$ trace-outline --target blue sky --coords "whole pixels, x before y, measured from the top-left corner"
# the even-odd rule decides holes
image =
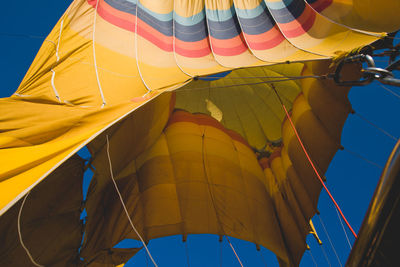
[[[395,142],[355,115],[350,115],[343,130],[342,141],[345,151],[339,151],[332,162],[326,175],[329,188],[357,233],[360,226],[381,172],[380,168],[363,160],[348,151],[354,152],[381,166],[385,164]],[[0,49],[1,53],[0,68],[0,77],[2,82],[0,92],[1,97],[9,96],[16,90],[39,48],[44,38],[50,31],[71,1],[58,1],[42,0],[40,1],[8,1],[2,4],[2,15],[0,19]],[[389,93],[380,86],[377,81],[368,86],[362,87],[354,87],[350,92],[349,97],[355,111],[396,137],[400,136],[400,126],[398,118],[400,99]],[[220,245],[216,236],[189,236],[187,244],[190,266],[220,266]],[[350,250],[335,210],[326,193],[322,191],[319,204],[322,219],[338,254],[340,261],[344,265]],[[181,241],[181,237],[171,237],[150,242],[149,248],[156,260],[160,266],[187,266],[186,246]],[[269,251],[262,249],[262,256],[257,252],[254,245],[243,241],[232,239],[234,245],[245,266],[265,266],[262,257],[268,261],[268,266],[276,266],[276,261]],[[311,248],[311,252],[319,266],[329,266],[324,256],[325,252],[332,266],[340,266],[317,215],[313,220],[321,239],[324,243],[323,250],[318,246],[313,238],[309,237],[307,241]],[[222,258],[223,266],[239,266],[225,240],[222,244]],[[143,250],[126,265],[128,266],[146,266],[146,258]],[[310,254],[306,251],[301,266],[314,266]],[[400,88],[386,86],[392,90],[400,95]],[[347,230],[351,243],[355,240]],[[134,242],[127,242],[128,245],[138,244]]]

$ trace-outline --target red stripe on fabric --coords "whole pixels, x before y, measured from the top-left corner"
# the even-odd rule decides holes
[[[229,39],[218,39],[211,36],[210,37],[211,44],[213,47],[214,49],[214,45],[218,47],[234,48],[242,45],[246,46],[245,43],[246,43],[242,35],[243,34],[241,34]]]
[[[121,17],[119,13],[124,13],[113,8],[106,3],[105,2],[101,2],[98,7],[98,14],[104,19],[112,24],[116,26],[132,32],[136,31],[135,30],[135,25],[136,17],[133,15],[127,14],[129,15],[129,19],[128,20],[126,16]]]
[[[307,32],[313,25],[315,21],[316,17],[316,13],[308,6],[307,5],[302,15],[297,19],[293,21],[292,22],[279,24],[280,28],[284,34],[287,38],[292,38],[297,37]]]
[[[135,16],[115,9],[102,0],[98,7],[98,14],[107,21],[116,26],[135,33],[135,24],[136,18]],[[152,43],[161,49],[167,52],[173,52],[172,41],[172,37],[168,37],[162,34],[138,18],[138,35],[139,35]],[[211,52],[207,38],[198,42],[184,42],[177,40],[176,47],[176,52],[183,56],[193,58],[206,56],[210,54]],[[89,4],[94,7],[96,6],[96,0],[88,0]]]
[[[88,4],[90,5],[94,8],[95,8],[97,1],[98,0],[87,0]]]
[[[282,147],[278,147],[276,148],[275,148],[271,155],[268,157],[264,157],[260,159],[258,161],[263,170],[267,168],[270,168],[271,166],[272,161],[276,158],[281,156]]]
[[[175,38],[175,51],[180,55],[193,58],[198,57],[202,57],[211,54],[211,50],[209,42],[208,37],[204,39],[199,41],[193,42],[186,42]]]
[[[262,168],[264,170],[268,168],[270,168],[270,162],[268,158],[266,157],[264,157],[258,160],[259,164]]]
[[[318,12],[321,12],[331,5],[333,1],[334,0],[319,0],[310,5]]]
[[[209,126],[218,129],[222,131],[229,136],[234,140],[239,142],[246,146],[250,149],[252,149],[251,147],[243,137],[235,131],[225,128],[222,124],[212,117],[208,115],[204,114],[193,114],[189,112],[182,110],[175,110],[169,120],[168,124],[166,128],[175,123],[182,122],[190,122],[195,124]]]
[[[251,49],[256,50],[264,50],[273,48],[277,46],[285,40],[285,38],[282,34],[278,29],[274,27],[274,28],[262,34],[256,35],[251,35],[245,34],[246,39],[248,44]]]
[[[176,53],[182,56],[190,58],[198,58],[206,56],[210,54],[211,54],[211,50],[208,48],[197,50],[186,49],[179,46],[176,46],[175,49]]]
[[[113,7],[103,0],[101,0],[100,4],[99,5],[103,10],[107,10],[107,12],[114,16],[118,18],[134,25],[135,17],[137,17],[133,14],[128,13],[123,11],[121,11]],[[133,27],[132,29],[134,29]]]
[[[248,48],[243,38],[242,34],[241,34],[233,38],[222,40],[223,39],[218,39],[211,37],[210,37],[212,48],[213,53],[214,53],[221,56],[232,56],[239,55],[248,50]]]
[[[169,52],[173,52],[173,47],[172,36],[166,36],[155,29],[146,23],[139,19],[138,20],[138,25],[137,29],[138,31],[138,35],[146,39],[165,51]]]

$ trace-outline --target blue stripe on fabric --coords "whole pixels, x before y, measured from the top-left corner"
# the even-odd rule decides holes
[[[148,13],[140,7],[139,6],[138,13],[138,18],[158,31],[166,36],[172,36],[173,31],[172,26],[172,13],[171,15],[171,19],[168,21],[163,21],[159,20]]]
[[[299,17],[301,16],[305,9],[305,2],[302,0],[293,0],[290,5],[289,4],[286,8],[280,9],[271,9],[271,12],[274,17],[275,21],[278,23],[287,23],[291,22],[295,20]],[[269,8],[270,7],[269,2],[267,4]]]
[[[233,38],[237,36],[241,33],[241,29],[236,15],[229,20],[223,21],[218,21],[208,20],[208,23],[210,34],[213,38],[224,40]]]
[[[262,13],[258,16],[254,18],[245,18],[239,17],[240,21],[240,24],[244,33],[252,35],[256,35],[261,34],[268,31],[274,27],[276,23],[267,9],[265,9],[263,13]]]
[[[269,1],[267,1],[267,4],[270,9],[278,10],[280,9],[284,9],[291,5],[294,0],[282,0],[280,1],[275,2]]]
[[[119,10],[120,11],[134,15],[136,14],[136,4],[137,0],[105,0],[105,2],[114,8]],[[140,9],[141,9],[148,14],[153,17],[160,21],[164,22],[171,21],[172,19],[172,12],[166,13],[167,14],[162,14],[154,12],[149,9],[145,8],[144,6],[139,3],[139,8],[138,13]]]
[[[232,18],[236,12],[234,6],[232,5],[230,9],[224,10],[216,10],[206,9],[206,15],[208,20],[217,21],[221,21],[219,22],[231,20]]]
[[[205,20],[203,20],[196,24],[191,26],[181,25],[182,24],[176,22],[175,25],[175,36],[180,40],[186,42],[194,42],[202,40],[206,38],[207,38],[208,34],[207,27]]]
[[[202,21],[204,21],[205,15],[205,9],[202,10],[202,11],[190,17],[184,17],[180,16],[176,13],[174,13],[174,17],[175,21],[183,26],[191,26],[199,23]]]
[[[239,17],[242,18],[251,19],[259,16],[263,13],[265,12],[266,6],[264,2],[262,1],[256,8],[252,9],[244,9],[236,8],[236,11]]]
[[[105,0],[106,3],[116,9],[123,12],[129,13],[135,15],[136,13],[136,2],[138,1],[130,0]]]

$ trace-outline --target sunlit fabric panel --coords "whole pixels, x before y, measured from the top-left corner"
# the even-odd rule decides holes
[[[396,0],[368,1],[362,0],[349,0],[345,1],[337,0],[307,0],[308,3],[318,12],[336,22],[341,23],[350,27],[361,30],[381,32],[390,32],[398,30],[400,21],[397,11],[400,9],[400,2]]]
[[[332,57],[343,51],[348,51],[354,48],[354,39],[367,44],[373,42],[380,35],[377,33],[369,33],[356,31],[343,25],[338,24],[321,15],[317,12],[303,0],[291,0],[287,1],[265,0],[267,6],[281,31],[289,42],[300,49],[318,55]]]
[[[0,248],[0,266],[32,266],[32,263],[22,245],[21,241],[28,250],[35,262],[44,266],[55,266],[59,267],[76,266],[79,262],[78,250],[80,246],[83,233],[83,223],[80,219],[80,214],[83,208],[83,199],[82,186],[84,162],[79,156],[75,155],[68,160],[53,172],[48,178],[33,189],[26,198],[21,200],[4,214],[0,218],[0,241],[2,245]],[[18,232],[18,223],[20,227],[20,236]],[[51,195],[49,192],[55,192]],[[23,207],[20,206],[24,202]]]
[[[217,73],[231,69],[294,61],[301,61],[331,57],[368,44],[381,36],[373,33],[355,31],[326,18],[304,1],[246,1],[242,0],[228,1],[164,1],[160,2],[127,0],[74,0],[46,39],[15,94],[0,101],[0,143],[2,148],[0,155],[5,167],[0,171],[0,190],[4,193],[0,199],[2,213],[14,204],[27,190],[35,185],[75,152],[105,129],[156,96],[162,91],[179,88],[199,76]],[[387,10],[396,10],[397,1],[386,1]],[[375,16],[367,12],[369,17],[376,17],[386,21],[389,16],[384,16],[378,10]],[[389,21],[394,27],[400,23]],[[328,12],[333,3],[324,9]]]
[[[206,115],[196,115],[183,111],[175,111],[170,119],[169,124],[155,144],[123,169],[114,169],[117,182],[134,224],[145,240],[165,236],[207,233],[232,236],[263,245],[271,249],[285,262],[289,261],[271,200],[265,185],[265,178],[255,155],[244,139],[232,131],[226,130],[218,121]],[[110,175],[106,173],[97,173],[91,185],[87,205],[88,219],[86,240],[82,253],[84,257],[94,251],[116,243],[122,238],[137,238],[122,211],[122,207],[111,184]],[[111,145],[110,152],[112,161],[117,152]],[[101,222],[96,218],[104,218]]]
[[[195,81],[176,91],[176,108],[186,110],[194,113],[198,112],[208,114],[220,122],[227,128],[235,131],[245,138],[250,145],[259,151],[269,151],[273,144],[278,145],[282,142],[281,127],[285,115],[279,100],[273,88],[279,92],[279,95],[290,110],[294,99],[298,96],[301,91],[300,82],[288,79],[288,77],[300,76],[304,65],[300,63],[295,63],[287,65],[280,65],[265,67],[242,69],[233,71],[222,78],[206,78]]]
[[[226,85],[236,75],[249,74],[247,70],[239,70],[215,81],[196,81],[176,92],[176,109],[159,139],[147,150],[128,162],[123,155],[135,147],[132,142],[131,148],[117,144],[129,144],[129,136],[110,135],[109,158],[104,143],[91,151],[95,158],[93,162],[97,171],[89,191],[88,216],[97,223],[99,216],[108,218],[96,224],[88,223],[87,234],[83,256],[117,243],[124,238],[138,238],[131,230],[111,182],[108,162],[112,162],[113,172],[136,227],[146,240],[159,237],[178,234],[182,235],[204,233],[225,234],[260,244],[274,251],[283,262],[299,262],[305,247],[305,238],[309,231],[308,221],[315,214],[321,186],[311,168],[285,115],[275,92],[271,91],[270,84],[259,92],[269,92],[270,102],[262,104],[274,106],[282,114],[278,123],[263,121],[256,117],[247,117],[248,121],[239,128],[235,128],[225,122],[224,117],[246,110],[252,105],[252,101],[244,101],[248,88],[236,88],[241,93],[242,106],[229,108],[213,99],[212,106],[208,93],[196,94],[196,86],[206,84],[211,88],[217,84]],[[277,94],[284,99],[284,104],[290,109],[292,118],[301,137],[320,173],[325,172],[332,157],[340,145],[340,130],[351,108],[346,97],[349,88],[338,87],[326,81],[306,80],[293,85],[293,91],[277,86]],[[249,193],[269,200],[256,202],[273,208],[273,212],[266,216],[277,216],[267,225],[279,225],[281,235],[277,237],[256,226],[266,223],[252,222],[249,218],[264,220],[258,212],[248,207],[259,205],[250,201]],[[260,129],[270,130],[278,137],[272,141],[264,139],[263,147],[257,149],[249,136],[235,130],[240,128],[245,132],[256,125]],[[329,62],[315,64],[299,65],[297,71],[307,74],[312,74],[313,69],[328,68]],[[197,102],[197,109],[194,100],[189,114],[182,103],[191,101],[187,94],[191,89],[194,93],[192,98],[202,100]],[[226,191],[221,188],[236,186],[236,190]],[[282,247],[276,245],[279,239],[288,246]],[[274,68],[275,73],[284,72],[284,68]],[[235,225],[238,219],[242,227]],[[332,119],[325,117],[333,113]],[[233,90],[226,95],[235,94]],[[113,235],[104,232],[117,233]]]
[[[87,264],[121,264],[136,251],[118,251],[113,247],[123,238],[137,238],[128,224],[110,180],[110,162],[134,222],[146,239],[175,234],[210,233],[230,235],[263,245],[276,253],[282,264],[298,263],[305,248],[305,236],[309,230],[307,222],[315,213],[321,187],[305,156],[279,101],[289,110],[298,133],[321,175],[325,173],[334,154],[340,147],[340,133],[351,107],[347,98],[348,88],[336,86],[333,82],[316,76],[333,73],[329,59],[342,55],[371,43],[400,26],[398,1],[386,0],[371,4],[367,1],[303,0],[156,1],[148,0],[74,0],[47,37],[15,94],[8,98],[0,99],[0,210],[0,228],[9,227],[25,194],[32,190],[26,201],[27,208],[36,202],[30,201],[46,180],[56,176],[60,183],[70,175],[70,169],[61,174],[56,168],[70,165],[68,160],[87,143],[92,156],[92,164],[96,174],[89,191],[87,208],[90,217],[82,256]],[[8,244],[16,244],[15,232],[4,241],[6,266],[22,249]],[[72,259],[72,250],[65,249],[65,254],[53,252],[38,259],[51,264]],[[75,243],[78,232],[75,224],[69,236],[60,235],[60,245]],[[50,199],[72,188],[56,186],[42,195]],[[195,210],[203,210],[209,220],[200,226],[192,222],[204,219]],[[57,208],[43,204],[42,212],[53,214]],[[34,254],[51,247],[49,242],[32,250]],[[359,74],[356,65],[343,72]],[[315,76],[300,82],[295,80],[300,76]],[[255,221],[248,220],[254,214],[263,214]],[[43,230],[38,228],[30,231],[35,236]],[[115,259],[104,256],[111,251],[115,254]],[[254,198],[248,197],[249,191],[254,190]],[[24,266],[26,258],[17,258]]]

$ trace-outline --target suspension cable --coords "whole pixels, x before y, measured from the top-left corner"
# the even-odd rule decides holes
[[[186,254],[187,264],[188,267],[190,267],[190,266],[189,251],[187,241],[184,241]]]
[[[308,251],[315,266],[318,267],[318,265],[311,251],[311,249],[308,250]]]
[[[202,156],[204,172],[205,176],[207,180],[207,184],[209,191],[211,199],[212,204],[214,209],[217,221],[220,227],[223,234],[227,240],[241,267],[243,267],[243,265],[237,253],[226,234],[223,228],[223,226],[220,219],[219,214],[217,210],[214,198],[214,194],[212,192],[211,184],[209,180],[206,167],[206,163],[205,156],[206,156],[205,149],[205,130],[203,131],[202,140]]]
[[[220,248],[220,267],[222,267],[223,263],[223,248],[222,243],[223,239],[221,238],[220,238],[219,242],[220,246],[219,244]]]
[[[109,149],[109,137],[110,136],[106,135],[107,145],[107,154],[109,165],[111,178],[118,195],[120,199],[120,201],[126,214],[128,220],[132,228],[139,238],[146,250],[150,258],[154,265],[154,266],[158,267],[158,266],[152,256],[144,240],[137,230],[132,221],[121,194],[116,182],[114,178],[113,171],[110,154]]]
[[[318,79],[324,79],[328,77],[326,76],[322,75],[318,75],[298,76],[288,76],[284,75],[286,76],[241,76],[229,77],[223,76],[225,77],[211,76],[204,76],[198,77],[198,79],[203,80],[211,80],[211,81],[215,80],[219,78],[223,78],[226,80],[246,79],[269,79],[284,78],[289,80],[294,79],[292,80],[305,79],[311,78]]]
[[[259,252],[259,253],[262,261],[265,267],[267,267],[267,264],[265,259],[262,253],[262,250],[261,249],[257,251]]]
[[[352,248],[352,245],[351,244],[346,230],[344,226],[341,218],[337,210],[336,209],[336,213],[340,222],[342,228],[346,238],[347,242],[351,251]]]
[[[33,35],[28,34],[12,33],[0,32],[0,36],[15,37],[29,38],[34,39],[42,39],[42,40],[46,38],[45,36]]]
[[[331,267],[331,263],[328,257],[324,247],[323,245],[319,245],[326,260],[329,266]]]
[[[400,95],[393,91],[388,88],[382,84],[379,84],[382,88],[394,96],[400,99]]]
[[[344,215],[342,211],[330,192],[320,175],[310,157],[298,133],[291,118],[287,109],[279,95],[276,90],[274,85],[272,83],[271,86],[276,95],[277,96],[280,103],[284,110],[293,130],[305,154],[308,160],[319,180],[321,184],[324,188],[326,192],[327,192],[333,203],[340,213],[342,217],[351,231],[355,237],[357,239],[357,235]]]
[[[349,148],[343,148],[343,150],[350,154],[353,154],[351,155],[355,156],[369,164],[379,168],[379,169],[383,169],[384,168],[380,165],[370,160],[359,154],[358,153],[348,149]]]
[[[358,113],[354,111],[353,110],[352,114],[357,116],[361,119],[375,128],[382,133],[396,142],[397,142],[398,138],[395,137],[386,131],[369,120],[365,117]]]
[[[234,84],[219,86],[210,86],[195,88],[182,88],[178,90],[180,91],[185,91],[204,90],[214,89],[229,88],[241,86],[249,86],[263,84],[271,84],[279,82],[293,81],[298,80],[304,79],[308,79],[310,77],[306,77],[300,76],[298,77],[286,78],[276,77],[274,78],[278,78],[278,79],[267,81],[254,82],[246,83]],[[325,76],[317,76],[322,78]]]
[[[318,213],[318,217],[320,222],[322,226],[326,236],[327,236],[328,240],[337,259],[340,266],[342,266],[342,265],[336,250],[329,235],[324,223],[323,222],[323,221],[320,215]]]

